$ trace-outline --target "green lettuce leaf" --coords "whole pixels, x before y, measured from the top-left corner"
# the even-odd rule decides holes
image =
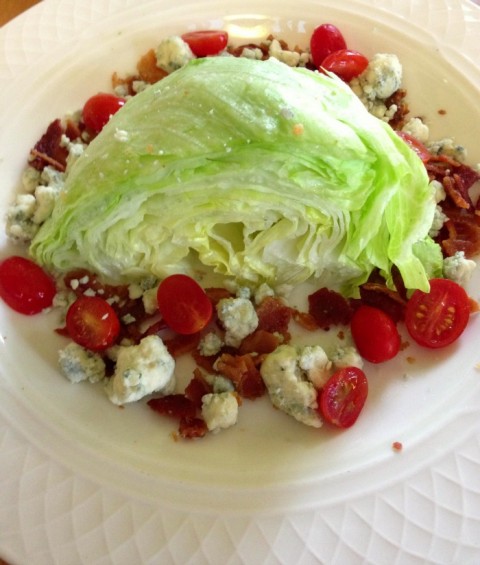
[[[200,264],[246,283],[295,284],[316,276],[320,283],[351,295],[376,267],[388,274],[395,263],[407,287],[428,290],[428,276],[421,255],[414,251],[420,242],[430,242],[428,232],[433,220],[435,203],[423,163],[387,124],[370,115],[345,83],[334,77],[287,66],[274,60],[258,61],[228,57],[197,59],[132,98],[112,119],[73,166],[50,219],[42,226],[31,245],[31,255],[47,268],[63,272],[79,267],[89,268],[112,282],[130,282],[151,274],[162,277],[177,271],[193,274]]]

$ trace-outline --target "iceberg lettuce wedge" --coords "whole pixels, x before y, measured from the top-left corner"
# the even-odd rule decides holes
[[[274,60],[258,61],[228,57],[197,59],[134,97],[115,115],[69,171],[66,184],[50,218],[41,228],[29,248],[33,257],[47,268],[64,272],[81,266],[93,270],[112,282],[129,282],[152,273],[160,278],[177,271],[192,273],[199,263],[247,283],[296,284],[315,276],[323,284],[351,295],[376,267],[388,276],[393,264],[398,267],[408,288],[428,289],[428,270],[438,268],[437,260],[422,261],[415,249],[432,247],[428,235],[436,206],[423,164],[387,124],[370,115],[345,83],[334,77],[290,67]]]

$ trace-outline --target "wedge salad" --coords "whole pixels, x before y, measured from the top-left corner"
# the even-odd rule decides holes
[[[112,74],[112,92],[93,93],[80,111],[56,118],[31,150],[23,176],[23,187],[8,211],[5,228],[10,239],[21,246],[18,254],[0,261],[0,297],[15,311],[30,316],[54,307],[61,313],[57,331],[67,339],[58,356],[60,370],[72,383],[91,382],[103,387],[110,402],[120,406],[139,401],[178,423],[175,437],[192,439],[235,426],[241,404],[268,395],[273,406],[304,425],[348,428],[356,422],[368,398],[368,363],[386,363],[408,346],[408,338],[427,348],[446,348],[461,336],[477,306],[464,289],[476,264],[473,258],[480,252],[480,214],[475,193],[480,179],[480,166],[468,163],[466,150],[451,139],[431,140],[427,122],[410,114],[408,94],[402,83],[402,63],[394,53],[378,53],[369,58],[349,46],[339,28],[327,23],[314,28],[308,47],[292,47],[273,35],[256,44],[231,45],[226,30],[195,31],[165,38],[139,59],[136,72],[124,77]],[[190,355],[196,364],[191,376],[177,375],[176,361],[180,355]],[[294,307],[290,298],[306,282],[310,287],[304,308]],[[295,343],[293,326],[313,336],[314,346]]]

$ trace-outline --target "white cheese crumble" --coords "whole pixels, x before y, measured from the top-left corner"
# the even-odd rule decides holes
[[[317,410],[317,390],[301,368],[299,362],[298,350],[293,345],[281,345],[271,353],[267,355],[261,366],[260,372],[267,389],[273,405],[304,424],[315,427],[321,427],[323,422]]]
[[[105,375],[105,364],[100,355],[86,349],[74,342],[70,342],[65,348],[59,350],[58,359],[61,370],[68,380],[75,384],[87,380],[92,383],[98,382],[104,379]]]
[[[467,259],[463,251],[457,251],[454,255],[444,259],[443,264],[443,273],[444,277],[453,281],[464,287],[469,281],[476,266],[475,261]]]
[[[238,347],[243,339],[249,335],[257,328],[259,320],[252,302],[246,298],[224,298],[219,301],[216,308],[218,316],[225,330],[225,344],[235,347]]]
[[[27,192],[18,194],[14,202],[9,208],[7,213],[6,232],[9,238],[16,243],[27,243],[31,241],[37,232],[40,225],[46,221],[51,214],[57,198],[64,185],[64,173],[58,171],[50,166],[46,166],[41,173],[37,174],[32,171],[32,167],[28,167],[23,177],[23,184]]]
[[[317,390],[318,389],[322,388],[330,377],[332,364],[323,348],[317,344],[313,346],[305,346],[301,351],[298,358],[299,367],[305,372],[307,377]]]
[[[113,376],[106,385],[106,391],[109,398],[114,404],[121,405],[139,400],[147,395],[157,392],[169,394],[173,391],[175,384],[174,370],[175,362],[161,339],[156,334],[142,339],[139,344],[120,348],[118,352],[115,371]]]
[[[415,117],[407,121],[402,128],[402,131],[410,135],[422,143],[427,143],[429,138],[429,127],[423,122],[421,118]]]
[[[203,336],[199,343],[198,348],[201,355],[207,357],[215,355],[220,352],[224,344],[223,340],[216,333],[210,332]]]
[[[445,138],[435,141],[429,142],[427,145],[427,149],[434,155],[445,155],[454,159],[461,163],[465,162],[467,157],[467,153],[466,148],[458,144],[451,138]]]
[[[334,369],[340,369],[350,367],[356,367],[362,370],[364,364],[363,359],[358,352],[355,347],[351,346],[339,346],[334,352],[331,356],[331,359]]]
[[[380,119],[388,120],[392,118],[397,109],[395,105],[387,108],[385,100],[400,88],[402,80],[403,71],[402,66],[398,58],[395,54],[379,53],[372,57],[365,71],[355,78],[349,83],[352,90],[360,99],[369,112]]]
[[[209,431],[215,433],[219,432],[221,429],[225,429],[233,426],[237,423],[238,415],[238,402],[235,394],[228,392],[222,392],[220,393],[211,393],[207,394],[202,397],[202,406],[201,413]]]
[[[195,57],[188,44],[179,36],[171,36],[160,42],[156,50],[156,58],[157,66],[170,73],[182,67]]]

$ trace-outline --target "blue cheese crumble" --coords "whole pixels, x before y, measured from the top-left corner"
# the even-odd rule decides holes
[[[443,273],[444,277],[453,281],[464,287],[469,281],[476,266],[475,261],[466,258],[464,251],[457,251],[454,255],[444,259],[443,264]]]
[[[268,354],[262,364],[260,371],[273,405],[303,424],[317,428],[321,427],[323,422],[318,412],[317,395],[317,390],[308,377],[306,372],[301,368],[299,351],[293,345],[279,345],[272,353]]]
[[[194,54],[187,43],[179,36],[171,36],[160,42],[156,50],[156,58],[157,66],[169,73],[170,73],[186,65],[191,60],[195,58]]]
[[[218,316],[225,330],[224,342],[229,346],[238,347],[243,339],[249,335],[257,328],[259,321],[255,308],[251,301],[247,298],[226,298],[219,301],[216,308]]]
[[[105,376],[105,364],[102,358],[99,354],[92,352],[73,342],[72,342],[58,352],[58,359],[61,371],[70,382],[75,383],[86,381],[93,383],[99,382],[103,380]]]
[[[352,90],[359,98],[370,113],[379,118],[387,121],[392,118],[398,108],[394,103],[387,108],[386,99],[400,88],[402,81],[403,71],[401,63],[396,55],[387,53],[378,53],[372,57],[365,71],[355,78],[349,83]]]
[[[215,433],[219,431],[233,426],[237,423],[238,415],[238,402],[235,394],[228,392],[222,392],[220,393],[211,393],[207,394],[202,397],[202,406],[201,413],[209,431]]]
[[[106,386],[106,391],[109,398],[114,404],[121,405],[139,400],[144,397],[155,392],[169,394],[173,392],[175,385],[175,378],[174,374],[175,362],[161,339],[156,334],[142,339],[139,344],[119,348],[114,375],[108,382]]]

